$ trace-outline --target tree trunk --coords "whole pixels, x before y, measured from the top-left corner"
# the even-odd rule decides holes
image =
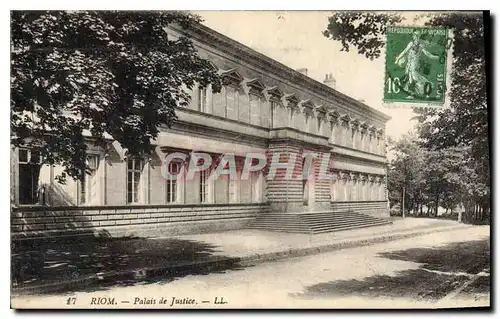
[[[438,216],[439,200],[439,188],[436,184],[436,190],[435,197],[436,201],[435,206],[435,213],[434,217],[437,217]]]

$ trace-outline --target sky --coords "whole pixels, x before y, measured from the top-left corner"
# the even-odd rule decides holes
[[[308,68],[308,76],[322,83],[327,73],[331,73],[337,82],[337,90],[354,98],[364,100],[366,104],[392,117],[386,125],[386,134],[394,138],[398,138],[413,128],[415,121],[411,121],[413,114],[412,110],[401,105],[396,105],[390,108],[383,105],[382,100],[383,96],[384,64],[385,50],[378,59],[372,61],[354,51],[346,52],[340,51],[341,46],[340,42],[330,40],[322,35],[328,23],[328,18],[331,13],[327,11],[200,11],[195,13],[199,14],[204,20],[205,25],[241,43],[294,69]],[[407,12],[407,21],[413,15]]]

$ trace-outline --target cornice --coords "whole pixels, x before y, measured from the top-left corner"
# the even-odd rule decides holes
[[[359,115],[366,116],[367,113],[376,119],[383,122],[387,122],[391,117],[367,105],[332,88],[286,66],[220,33],[201,24],[192,24],[188,30],[175,25],[169,25],[168,28],[183,34],[188,34],[193,38],[200,42],[228,53],[250,64],[256,65],[265,70],[286,79],[292,79],[299,87],[306,87],[315,93],[333,100],[342,106],[344,110],[352,112],[352,106],[357,107]]]

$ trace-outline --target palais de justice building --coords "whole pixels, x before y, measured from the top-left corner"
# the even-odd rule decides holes
[[[272,59],[200,24],[188,32],[171,26],[169,32],[175,36],[187,32],[199,50],[200,56],[209,60],[226,81],[220,93],[212,94],[211,89],[192,89],[192,101],[189,107],[177,109],[178,121],[169,129],[164,127],[155,142],[156,150],[151,158],[131,158],[117,142],[110,140],[107,147],[97,148],[89,143],[88,162],[94,171],[81,182],[70,180],[63,186],[54,179],[63,169],[39,164],[39,156],[28,149],[11,149],[11,192],[12,208],[11,229],[14,237],[91,233],[150,236],[249,228],[312,233],[385,224],[388,216],[386,186],[385,125],[389,117],[357,100],[335,90],[335,79],[330,75],[321,83]],[[211,154],[215,164],[223,153],[235,153],[237,169],[240,173],[246,153],[280,153],[284,162],[292,153],[299,159],[307,152],[330,153],[328,173],[334,175],[333,179],[286,180],[279,172],[276,178],[267,180],[264,172],[253,172],[247,180],[209,177],[209,172],[196,173],[192,179],[165,180],[162,163],[169,152],[203,152]],[[169,166],[170,171],[186,173],[187,164],[173,161]],[[320,161],[314,160],[312,174],[318,175]],[[300,174],[303,164],[298,159],[295,169]]]

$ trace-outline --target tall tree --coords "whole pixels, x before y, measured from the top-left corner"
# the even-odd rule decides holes
[[[151,140],[157,137],[160,125],[170,127],[176,118],[175,108],[189,104],[190,97],[186,89],[190,89],[197,83],[204,87],[210,84],[215,92],[220,90],[221,80],[208,61],[199,57],[191,40],[186,37],[172,37],[164,28],[173,23],[185,29],[201,21],[199,17],[183,12],[152,12],[144,11],[126,12],[104,11],[13,11],[11,15],[11,141],[13,146],[27,146],[41,153],[44,163],[61,165],[65,168],[64,172],[75,179],[80,178],[88,167],[85,163],[86,145],[89,138],[97,144],[102,144],[107,134],[128,150],[131,155],[143,156],[152,153]]]

